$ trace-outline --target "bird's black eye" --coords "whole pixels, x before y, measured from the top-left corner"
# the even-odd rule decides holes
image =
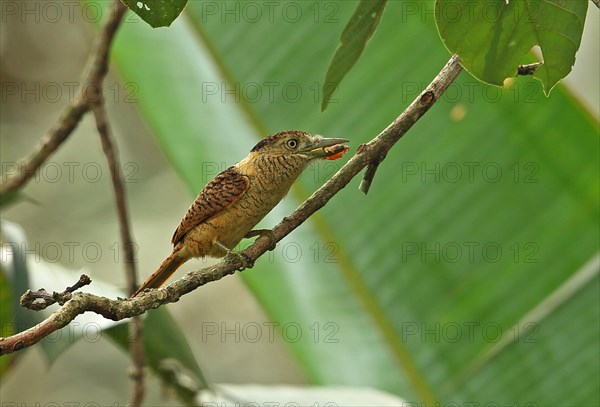
[[[286,146],[291,149],[296,149],[298,146],[298,140],[296,139],[290,139],[286,141]]]

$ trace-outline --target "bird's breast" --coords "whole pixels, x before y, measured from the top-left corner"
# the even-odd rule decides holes
[[[259,157],[253,157],[256,159],[242,161],[236,166],[238,171],[249,178],[249,188],[239,200],[215,217],[219,225],[219,240],[228,247],[234,247],[243,239],[245,235],[257,225],[285,196],[294,182],[306,166],[305,163],[279,160],[269,160]]]

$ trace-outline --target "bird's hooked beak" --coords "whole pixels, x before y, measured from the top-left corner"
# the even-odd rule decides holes
[[[348,147],[342,144],[350,141],[342,138],[327,138],[320,136],[315,136],[314,142],[302,150],[302,152],[307,154],[314,158],[324,158],[338,154],[342,151],[347,151]]]

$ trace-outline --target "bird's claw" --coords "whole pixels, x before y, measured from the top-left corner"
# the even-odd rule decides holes
[[[242,265],[239,270],[242,271],[248,268],[252,268],[254,265],[254,261],[246,253],[231,251],[227,253],[225,260],[231,263],[240,262]]]
[[[276,238],[274,232],[270,229],[259,229],[255,230],[252,230],[245,235],[245,238],[250,238],[258,236],[260,237],[263,236],[268,237],[270,240],[270,245],[268,249],[269,251],[273,251],[276,247]]]

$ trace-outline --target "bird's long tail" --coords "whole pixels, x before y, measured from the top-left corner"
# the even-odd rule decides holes
[[[161,264],[155,272],[139,287],[131,297],[132,298],[136,296],[145,289],[150,288],[158,288],[185,262],[190,258],[182,256],[180,251],[176,250],[171,253]]]

